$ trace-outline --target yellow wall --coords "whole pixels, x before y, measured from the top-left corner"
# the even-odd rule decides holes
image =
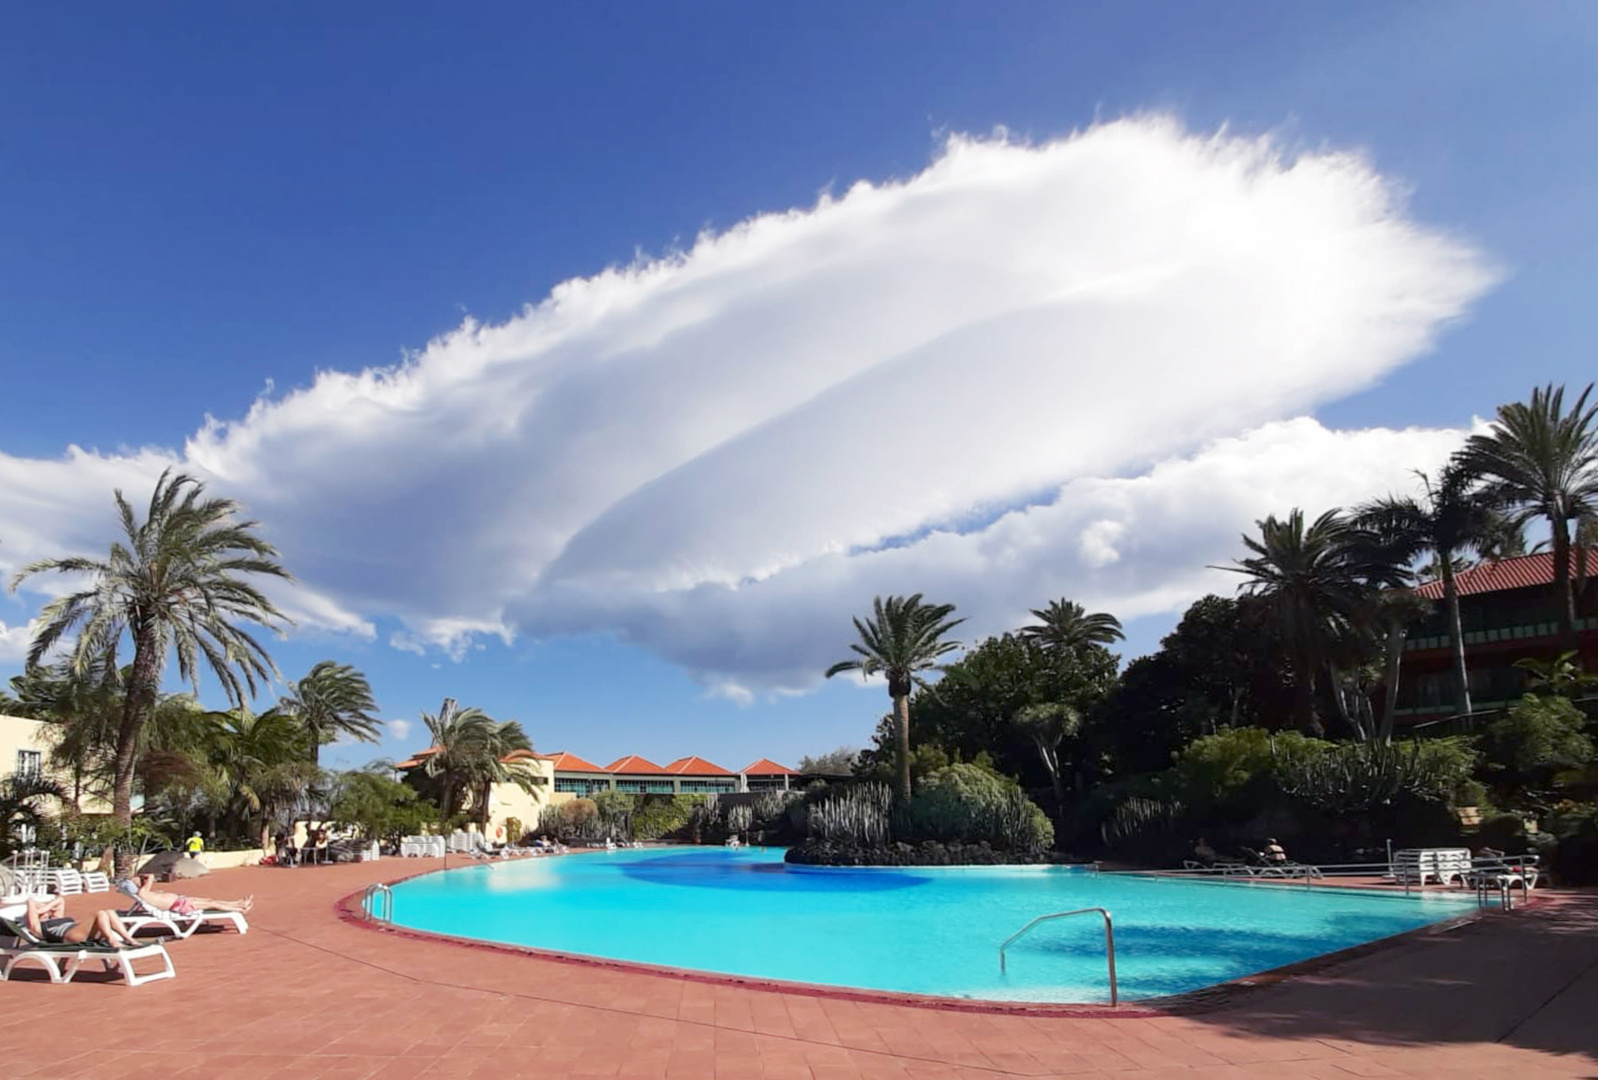
[[[48,769],[49,752],[51,745],[49,723],[0,713],[0,776],[9,776],[16,770],[19,750],[39,751],[46,771],[71,792],[71,777]],[[109,813],[111,808],[108,802],[86,793],[81,800],[80,810],[87,813]]]
[[[515,784],[507,783],[495,785],[490,796],[489,821],[485,839],[491,842],[514,843],[521,838],[500,833],[509,817],[516,817],[521,821],[523,830],[531,830],[537,826],[543,808],[550,803],[553,792],[553,762],[545,760],[535,759],[526,762],[526,767],[538,777],[541,782],[531,791],[525,791]]]

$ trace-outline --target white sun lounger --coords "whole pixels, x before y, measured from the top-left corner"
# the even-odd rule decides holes
[[[177,937],[187,939],[203,926],[232,927],[242,936],[250,929],[243,913],[223,910],[198,909],[186,915],[151,908],[141,901],[136,901],[131,909],[117,913],[132,934],[137,934],[152,927],[159,927]]]
[[[44,942],[29,933],[25,925],[13,919],[2,919],[0,923],[0,961],[0,981],[9,981],[14,970],[23,963],[36,964],[45,970],[51,983],[69,983],[86,962],[100,960],[107,971],[119,968],[124,984],[131,987],[175,976],[175,969],[165,947],[159,943],[137,946],[116,947],[102,944]],[[135,970],[134,961],[146,958],[157,958],[162,962],[159,970],[140,974]]]

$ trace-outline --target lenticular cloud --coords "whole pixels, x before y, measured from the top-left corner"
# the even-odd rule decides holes
[[[912,590],[958,604],[978,631],[994,630],[1058,594],[1158,611],[1192,598],[1199,568],[1228,554],[1175,543],[1181,537],[1232,537],[1263,512],[1267,488],[1309,506],[1359,483],[1382,486],[1447,453],[1457,432],[1337,433],[1292,418],[1420,356],[1492,281],[1492,272],[1470,246],[1409,219],[1394,186],[1356,154],[1284,152],[1268,139],[1192,135],[1165,118],[1111,122],[1045,145],[955,136],[923,173],[896,182],[857,185],[808,209],[758,217],[672,256],[568,282],[503,326],[463,325],[391,370],[322,374],[311,387],[257,405],[236,423],[209,422],[177,453],[43,463],[0,457],[0,472],[32,486],[49,469],[52,532],[0,551],[9,560],[80,546],[82,520],[105,521],[105,478],[174,460],[249,503],[305,585],[291,601],[302,620],[368,634],[379,616],[401,620],[398,647],[460,649],[478,635],[614,632],[681,664],[724,693],[808,685],[874,592]],[[21,512],[9,485],[0,495],[0,523]],[[1093,504],[1085,517],[1066,498]]]

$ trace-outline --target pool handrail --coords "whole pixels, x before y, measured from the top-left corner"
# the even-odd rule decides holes
[[[362,909],[369,920],[393,922],[393,896],[391,887],[384,883],[374,883],[365,889],[363,898]],[[378,898],[382,901],[382,914],[379,914]]]
[[[1104,924],[1108,973],[1110,990],[1110,1005],[1118,1006],[1118,987],[1112,919],[1110,911],[1101,907],[1090,907],[1068,911],[1039,915],[1003,942],[999,948],[1001,974],[1007,972],[1006,951],[1009,946],[1041,923],[1073,916],[1096,913],[1102,916]]]

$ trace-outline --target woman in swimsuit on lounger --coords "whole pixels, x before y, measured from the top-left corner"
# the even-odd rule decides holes
[[[134,887],[133,894],[147,906],[155,910],[167,911],[180,916],[189,916],[206,910],[248,913],[253,907],[253,896],[237,900],[223,900],[165,892],[156,888],[155,876],[151,874],[141,874],[130,880]]]
[[[119,947],[123,945],[140,945],[114,911],[107,909],[96,911],[90,920],[82,922],[65,915],[64,901],[58,896],[46,900],[30,899],[26,902],[24,921],[28,930],[42,941],[60,944],[83,944],[97,942]]]

